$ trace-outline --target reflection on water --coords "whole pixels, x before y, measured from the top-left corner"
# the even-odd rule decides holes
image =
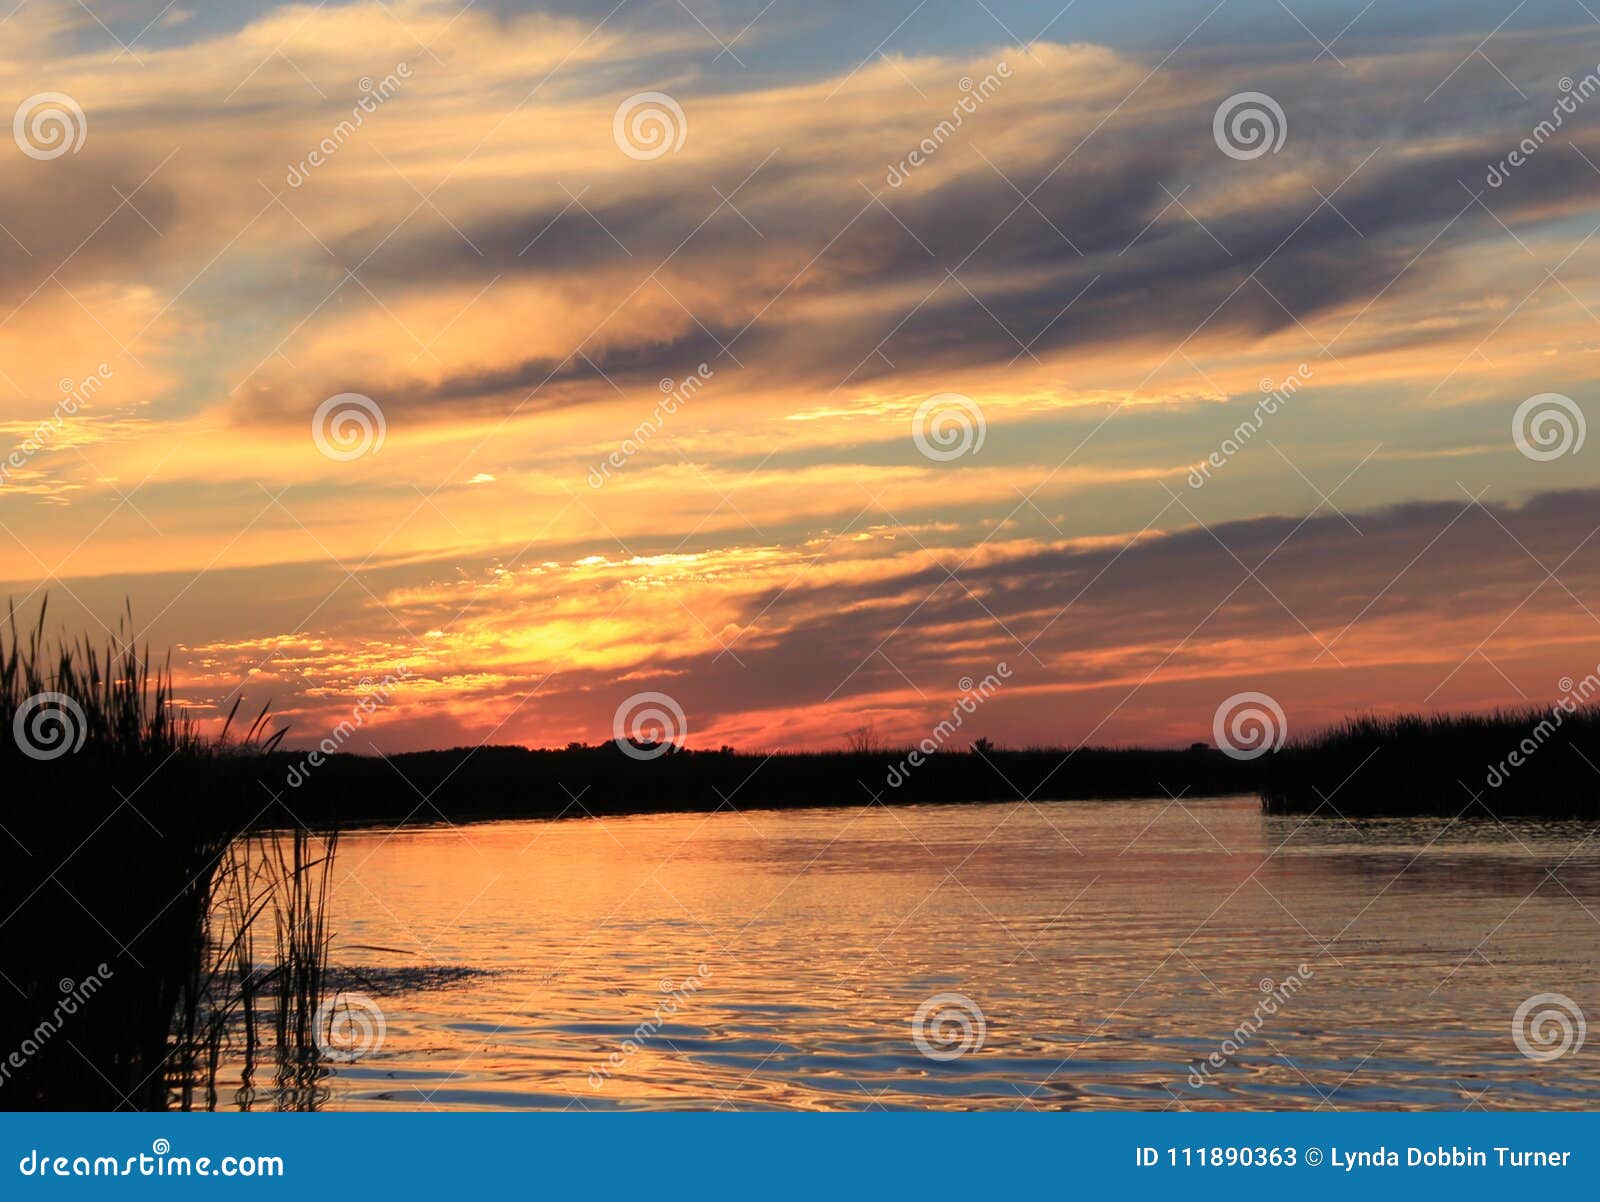
[[[1215,801],[1015,804],[669,815],[362,832],[345,838],[331,915],[339,977],[382,1007],[382,1046],[333,1070],[328,1105],[335,1108],[670,1108],[785,1107],[1349,1108],[1592,1107],[1600,1097],[1600,1042],[1543,1063],[1524,1056],[1511,1036],[1513,1013],[1531,995],[1558,991],[1599,1015],[1600,843],[1583,824],[1267,818],[1250,798]],[[960,994],[982,1012],[921,1032],[936,1054],[982,1044],[949,1060],[923,1055],[912,1027],[920,1005],[936,994]],[[1263,989],[1298,973],[1303,984],[1263,1014]]]

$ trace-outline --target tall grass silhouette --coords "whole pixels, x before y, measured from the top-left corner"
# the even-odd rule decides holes
[[[1600,818],[1600,709],[1570,702],[1545,708],[1502,709],[1489,713],[1350,717],[1335,726],[1294,742],[1263,760],[1262,803],[1267,812],[1357,815],[1418,815],[1568,818]]]
[[[157,666],[132,642],[132,612],[125,611],[101,647],[88,639],[46,639],[46,604],[34,627],[23,630],[12,608],[0,633],[0,767],[7,803],[0,810],[0,938],[6,947],[0,991],[0,1107],[103,1110],[217,1104],[217,1067],[236,1045],[252,1064],[267,1043],[277,1047],[278,1077],[292,1099],[304,1099],[317,1070],[312,1018],[319,1004],[328,942],[323,921],[334,840],[283,829],[286,819],[261,781],[260,769],[286,731],[269,731],[267,709],[241,725],[237,700],[216,734],[206,734],[174,701],[170,661]],[[256,963],[256,942],[264,925],[271,927],[270,964]]]

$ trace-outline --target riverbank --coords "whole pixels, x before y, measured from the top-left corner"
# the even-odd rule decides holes
[[[1105,748],[937,751],[912,767],[906,751],[771,753],[677,750],[642,759],[636,750],[609,743],[556,750],[495,746],[409,753],[383,757],[336,753],[308,766],[305,753],[275,752],[262,767],[262,777],[279,795],[284,808],[309,824],[353,824],[461,821],[518,817],[575,817],[657,812],[805,808],[835,806],[1217,796],[1256,792],[1262,779],[1258,765],[1206,748],[1179,751]]]
[[[1470,715],[1359,716],[1250,759],[1199,744],[1185,750],[1096,747],[1005,749],[984,745],[921,754],[908,749],[808,752],[697,751],[607,743],[554,749],[491,746],[373,756],[280,750],[262,760],[260,778],[288,812],[307,824],[400,824],[526,817],[582,817],[658,812],[909,804],[1202,797],[1256,794],[1267,813],[1600,819],[1600,717],[1581,704]]]

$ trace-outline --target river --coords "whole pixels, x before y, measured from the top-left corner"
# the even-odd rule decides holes
[[[334,1012],[340,1055],[326,1081],[328,1108],[1341,1108],[1592,1107],[1600,1100],[1600,1045],[1578,1046],[1583,1006],[1600,1013],[1600,841],[1584,823],[1266,817],[1253,799],[1162,800],[811,809],[504,822],[355,832],[341,841],[331,915],[345,1011]]]

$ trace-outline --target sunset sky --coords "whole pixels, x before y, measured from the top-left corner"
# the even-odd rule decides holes
[[[1013,675],[967,727],[1000,743],[1184,743],[1209,737],[1217,704],[1242,690],[1270,693],[1297,734],[1350,711],[1547,704],[1600,661],[1600,439],[1518,448],[1516,414],[1529,398],[1556,393],[1568,422],[1600,413],[1600,20],[1578,0],[1412,3],[1383,0],[733,2],[429,0],[309,4],[0,0],[0,150],[0,500],[0,581],[29,621],[48,592],[51,625],[100,637],[129,602],[140,642],[171,649],[182,696],[202,717],[270,701],[300,746],[317,742],[385,677],[408,673],[349,750],[604,740],[630,694],[664,691],[684,708],[690,747],[837,748],[854,727],[910,742],[1002,661]],[[1281,147],[1226,153],[1218,107],[1248,91],[1281,109]],[[383,432],[361,455],[328,454],[318,406],[347,393],[369,399]],[[1193,475],[1288,377],[1303,381],[1207,479]],[[641,93],[663,94],[667,145],[640,144],[624,110]],[[53,105],[82,145],[59,146],[24,119]],[[701,383],[668,414],[661,402],[697,373]],[[98,374],[86,405],[54,418]],[[927,401],[948,423],[929,441]]]

